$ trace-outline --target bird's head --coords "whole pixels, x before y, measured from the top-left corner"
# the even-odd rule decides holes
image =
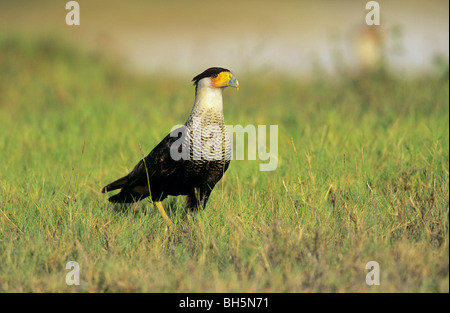
[[[194,85],[196,86],[196,89],[201,87],[218,88],[223,88],[231,86],[239,89],[239,85],[238,81],[234,75],[227,69],[218,67],[211,67],[206,70],[200,74],[193,78]]]

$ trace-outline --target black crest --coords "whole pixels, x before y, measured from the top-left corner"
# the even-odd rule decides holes
[[[218,67],[212,67],[205,70],[205,71],[198,75],[193,78],[192,81],[193,81],[195,86],[197,86],[198,82],[202,79],[206,77],[211,77],[214,75],[216,75],[222,72],[230,72],[230,70],[224,68]]]

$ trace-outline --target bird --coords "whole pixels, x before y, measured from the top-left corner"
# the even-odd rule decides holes
[[[108,198],[111,203],[131,203],[140,201],[150,196],[170,229],[174,225],[163,208],[162,201],[169,196],[187,196],[186,209],[190,211],[194,211],[205,207],[212,191],[229,167],[231,156],[231,144],[226,129],[224,120],[222,92],[228,86],[239,89],[239,82],[229,69],[219,67],[210,67],[192,79],[195,90],[195,98],[192,110],[185,124],[169,133],[148,155],[140,160],[130,173],[103,187],[101,192],[106,193],[120,188],[120,192]]]

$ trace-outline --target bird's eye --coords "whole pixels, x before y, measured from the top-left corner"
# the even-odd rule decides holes
[[[213,73],[212,78],[217,78],[218,74],[214,74]]]

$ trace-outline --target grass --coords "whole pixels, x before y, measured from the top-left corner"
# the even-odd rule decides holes
[[[449,292],[449,93],[448,64],[437,73],[404,79],[383,71],[365,76],[344,73],[338,77],[315,78],[308,81],[279,76],[241,74],[235,69],[241,85],[240,91],[228,90],[224,92],[226,124],[279,125],[279,162],[276,172],[259,172],[259,161],[233,161],[224,178],[212,194],[206,210],[193,214],[183,213],[183,198],[170,198],[163,203],[175,224],[185,232],[170,236],[157,209],[147,200],[122,211],[109,204],[100,190],[103,185],[128,172],[141,157],[140,145],[147,154],[175,124],[184,123],[193,105],[193,90],[188,77],[184,79],[149,77],[129,73],[115,63],[76,49],[53,38],[30,39],[19,35],[1,35],[0,40],[0,271],[0,292],[401,292]],[[81,286],[66,286],[67,261],[77,261],[80,265]],[[380,286],[366,286],[366,263],[373,260],[380,264]]]

